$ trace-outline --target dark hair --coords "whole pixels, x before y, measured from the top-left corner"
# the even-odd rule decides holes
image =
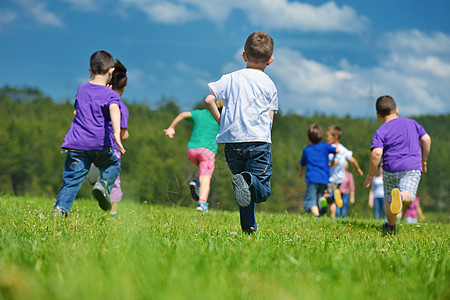
[[[91,56],[90,61],[90,68],[93,74],[96,75],[102,75],[106,74],[109,70],[109,69],[114,67],[114,58],[107,52],[102,50],[96,52]]]
[[[260,31],[256,31],[249,36],[246,41],[244,48],[244,50],[248,60],[253,61],[259,63],[267,62],[272,56],[274,47],[274,42],[270,35],[264,32]]]
[[[110,80],[109,85],[111,85],[113,90],[118,91],[122,90],[127,84],[127,76],[126,74],[127,70],[123,65],[117,58],[114,64],[115,69],[112,75],[111,82]]]
[[[327,128],[327,131],[330,131],[333,136],[337,136],[338,138],[339,140],[342,134],[342,131],[340,127],[335,125],[332,125]]]
[[[315,144],[319,143],[322,139],[323,135],[323,131],[321,127],[320,126],[316,124],[312,124],[308,129],[307,133],[308,137],[311,142],[311,143]]]
[[[376,102],[376,110],[378,114],[382,117],[384,117],[391,114],[395,112],[396,108],[396,104],[394,98],[388,95],[386,95],[378,98]]]

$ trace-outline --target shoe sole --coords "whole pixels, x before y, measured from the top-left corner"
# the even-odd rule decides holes
[[[335,189],[334,192],[334,197],[336,205],[340,208],[343,206],[342,196],[340,191],[339,189]]]
[[[93,196],[96,198],[98,202],[101,209],[105,211],[107,211],[111,209],[112,205],[110,201],[106,198],[103,191],[99,189],[94,187],[92,191]]]
[[[392,199],[390,206],[391,213],[395,215],[399,214],[402,210],[403,205],[402,203],[401,196],[400,192],[398,188],[395,188],[391,191]]]
[[[192,198],[197,201],[199,200],[199,196],[196,191],[196,184],[195,182],[191,182],[190,185],[190,189]]]
[[[248,185],[244,178],[241,174],[237,174],[232,176],[232,182],[235,192],[235,199],[239,207],[244,208],[246,208],[250,206],[251,202],[251,193],[250,193]]]

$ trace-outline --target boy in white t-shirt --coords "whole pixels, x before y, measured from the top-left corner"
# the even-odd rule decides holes
[[[345,166],[347,161],[354,165],[356,172],[361,176],[363,176],[363,172],[355,158],[353,156],[353,152],[344,147],[339,141],[342,135],[342,131],[339,126],[334,125],[327,127],[326,134],[326,143],[333,145],[339,150],[336,156],[332,155],[329,156],[330,164],[330,175],[329,182],[323,196],[328,199],[327,200],[329,204],[330,216],[335,219],[336,213],[336,205],[342,208],[343,203],[339,186],[343,183],[345,176]]]
[[[217,142],[225,144],[225,155],[229,168],[233,174],[232,181],[235,192],[236,201],[240,209],[240,219],[243,232],[254,233],[257,229],[255,214],[255,203],[265,202],[271,194],[270,179],[272,172],[271,134],[274,113],[278,112],[278,101],[277,90],[271,79],[263,71],[273,60],[273,39],[265,32],[258,31],[251,34],[247,39],[242,55],[246,64],[246,68],[222,76],[218,81],[209,83],[210,94],[206,97],[205,102],[209,110],[220,126],[219,133],[216,138]],[[225,99],[221,116],[215,104],[218,99]]]

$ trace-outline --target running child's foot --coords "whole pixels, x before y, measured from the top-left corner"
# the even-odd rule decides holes
[[[200,183],[198,179],[196,178],[194,178],[190,183],[190,189],[192,198],[197,201],[199,200],[199,189]]]
[[[110,199],[109,193],[104,180],[100,180],[94,184],[92,191],[93,196],[97,199],[98,202],[100,207],[105,211],[106,211],[110,210],[112,205]]]
[[[239,174],[236,174],[232,176],[232,182],[235,192],[235,199],[240,208],[246,208],[250,206],[251,202],[251,195],[248,184],[243,175]]]
[[[201,211],[204,213],[208,213],[209,212],[208,208],[209,204],[207,202],[199,201],[198,200],[198,204],[196,210]]]
[[[325,197],[321,197],[318,202],[319,208],[319,216],[321,216],[325,214],[326,214],[327,210],[327,199]]]
[[[341,208],[343,205],[342,197],[341,193],[339,189],[335,189],[334,192],[334,199],[337,206],[337,207]]]
[[[53,216],[58,217],[62,217],[66,218],[68,215],[68,213],[63,209],[58,206],[57,206],[53,212]]]
[[[396,232],[397,227],[396,224],[392,225],[389,225],[388,222],[384,222],[382,225],[382,230],[386,233],[388,233],[395,234]]]
[[[395,188],[391,190],[392,200],[390,206],[391,213],[395,215],[399,214],[402,210],[403,207],[401,194],[398,188]]]

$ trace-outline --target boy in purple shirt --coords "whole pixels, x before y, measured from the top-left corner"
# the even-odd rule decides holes
[[[364,187],[369,187],[377,171],[378,166],[382,156],[383,160],[383,172],[385,203],[385,211],[387,220],[382,227],[384,231],[396,233],[396,215],[402,211],[403,205],[409,206],[413,203],[422,172],[427,172],[427,160],[431,144],[431,139],[422,126],[412,119],[398,117],[398,109],[394,100],[391,96],[383,96],[378,98],[376,103],[377,117],[382,124],[374,134],[371,148],[372,152],[370,162],[370,168],[369,173],[364,183]]]
[[[97,51],[91,56],[90,65],[91,80],[78,88],[75,104],[76,115],[61,147],[67,151],[66,159],[63,174],[63,183],[56,200],[54,207],[55,213],[66,217],[70,210],[73,202],[87,174],[93,162],[100,170],[100,180],[94,185],[92,193],[103,210],[109,210],[111,206],[109,195],[115,180],[120,171],[119,160],[114,154],[107,126],[111,120],[114,133],[114,139],[118,145],[121,153],[125,153],[120,137],[120,122],[119,95],[105,85],[111,80],[114,69],[114,59],[110,54],[104,51]]]
[[[310,144],[304,148],[300,162],[298,177],[302,177],[304,168],[306,165],[306,174],[305,181],[307,184],[303,204],[305,212],[309,212],[318,217],[326,213],[327,207],[327,202],[325,198],[321,197],[321,200],[318,206],[317,202],[318,196],[322,196],[327,185],[329,183],[330,171],[328,157],[329,153],[336,154],[337,148],[327,143],[321,142],[323,135],[323,131],[321,127],[313,123],[308,129],[307,133]]]

